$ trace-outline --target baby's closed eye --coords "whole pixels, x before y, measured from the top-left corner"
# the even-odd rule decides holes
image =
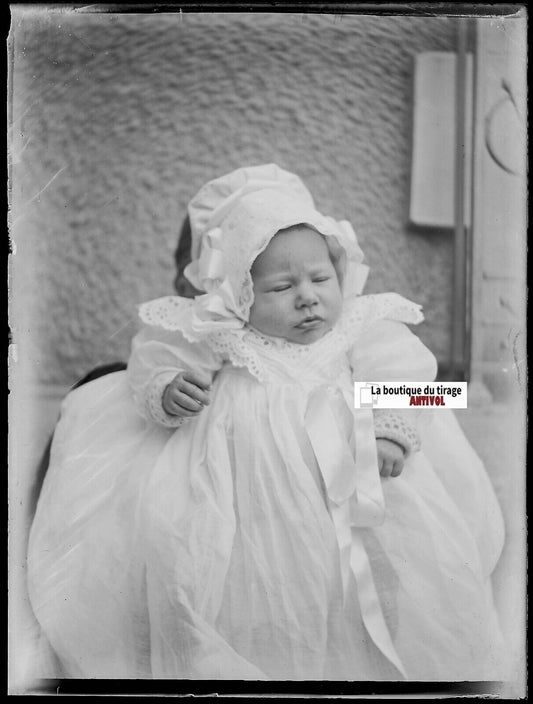
[[[292,288],[293,284],[289,282],[285,283],[281,283],[271,287],[268,290],[268,292],[282,292],[290,290]],[[324,283],[330,280],[332,276],[326,275],[318,275],[311,278],[312,283]]]
[[[287,283],[288,284],[281,284],[269,289],[269,292],[282,292],[290,289],[291,288],[291,284]]]

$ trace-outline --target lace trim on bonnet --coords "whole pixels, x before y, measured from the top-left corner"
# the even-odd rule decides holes
[[[236,366],[245,367],[262,382],[268,377],[266,358],[282,357],[284,361],[298,365],[320,363],[345,353],[368,326],[379,320],[388,319],[411,324],[417,324],[423,321],[421,306],[395,293],[385,293],[355,297],[346,301],[342,315],[336,326],[322,338],[309,345],[301,345],[278,338],[268,337],[247,327],[236,329],[221,329],[203,333],[193,329],[193,300],[176,297],[165,297],[142,304],[139,310],[139,316],[143,323],[169,331],[179,332],[191,343],[205,343],[223,360],[228,360]]]

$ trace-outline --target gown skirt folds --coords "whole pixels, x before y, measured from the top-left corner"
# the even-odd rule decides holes
[[[415,417],[423,450],[409,454],[400,478],[379,478],[371,411],[353,410],[352,379],[428,379],[435,375],[431,355],[387,305],[388,315],[364,314],[340,323],[338,333],[366,343],[343,345],[335,330],[323,344],[300,346],[274,341],[251,332],[245,334],[253,365],[229,353],[218,367],[209,404],[198,416],[172,429],[142,417],[132,395],[132,370],[111,374],[76,389],[65,398],[53,443],[51,460],[29,538],[29,590],[34,613],[69,677],[318,680],[493,680],[503,671],[503,648],[489,580],[503,545],[502,516],[484,468],[449,410],[422,411]]]

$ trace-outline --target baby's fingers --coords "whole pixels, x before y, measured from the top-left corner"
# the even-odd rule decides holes
[[[187,398],[191,399],[202,406],[210,404],[210,398],[208,393],[200,388],[195,384],[186,379],[183,375],[176,383],[177,391]],[[180,399],[178,403],[183,403]]]
[[[383,477],[388,477],[392,476],[392,473],[394,464],[392,460],[388,458],[383,458],[380,464],[380,475]]]
[[[380,475],[383,477],[398,477],[402,473],[404,464],[404,459],[398,459],[384,458],[380,465]]]
[[[163,404],[166,412],[172,415],[189,417],[197,415],[202,410],[203,406],[180,392],[176,388],[172,388],[165,394]]]
[[[181,379],[186,381],[202,390],[206,391],[210,389],[211,385],[211,379],[210,375],[204,372],[198,371],[186,371],[181,373]]]
[[[396,477],[400,475],[403,469],[404,463],[404,452],[400,445],[393,441],[383,438],[377,438],[378,462],[379,469],[381,477]]]
[[[390,476],[392,477],[396,477],[400,475],[402,473],[404,464],[404,460],[403,459],[399,459],[394,462],[392,467]]]

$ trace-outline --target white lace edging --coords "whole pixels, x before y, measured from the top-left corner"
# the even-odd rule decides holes
[[[147,325],[162,328],[169,331],[180,331],[184,332],[185,328],[190,327],[190,317],[194,299],[190,299],[177,296],[166,296],[143,303],[138,307],[138,312],[140,320]]]
[[[215,354],[239,367],[245,367],[262,382],[268,377],[269,362],[278,360],[289,365],[318,365],[340,356],[353,346],[359,336],[365,334],[365,329],[377,320],[387,319],[416,325],[424,319],[421,306],[395,293],[385,293],[353,297],[346,300],[344,310],[336,326],[317,341],[309,345],[303,345],[264,335],[248,327],[227,327],[222,322],[218,328],[200,331],[193,328],[194,300],[174,296],[164,297],[141,305],[139,309],[140,318],[147,325],[156,326],[169,331],[179,331],[190,343],[204,341]]]
[[[345,312],[342,317],[345,326],[349,327],[363,323],[370,323],[378,320],[387,319],[412,324],[420,324],[424,319],[422,306],[394,292],[365,295],[353,298],[347,302]]]
[[[421,443],[420,438],[414,426],[406,421],[404,417],[396,413],[383,410],[374,410],[374,428],[376,438],[383,438],[391,440],[402,446],[407,457],[421,449]]]

